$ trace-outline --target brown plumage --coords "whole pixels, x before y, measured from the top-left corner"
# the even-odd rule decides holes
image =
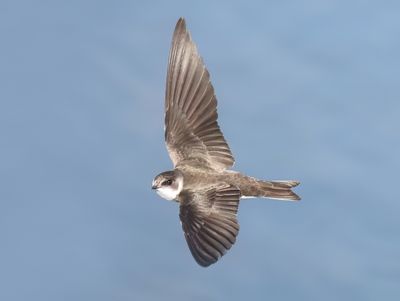
[[[180,18],[175,29],[168,63],[165,110],[165,139],[171,159],[175,165],[187,159],[200,161],[204,164],[220,169],[231,167],[235,161],[224,138],[217,122],[217,103],[213,87],[211,83],[209,74],[198,53],[195,45],[192,41],[189,33],[186,29],[185,20]]]
[[[174,32],[168,63],[165,105],[165,139],[167,148],[175,169],[171,171],[164,172],[155,177],[152,187],[163,197],[169,200],[174,200],[180,203],[180,218],[185,237],[192,255],[200,266],[208,266],[215,262],[228,251],[235,242],[239,229],[237,214],[240,197],[262,197],[285,200],[297,200],[301,198],[290,189],[300,184],[296,181],[264,181],[243,175],[239,172],[228,170],[234,163],[233,156],[217,122],[217,102],[209,74],[186,27],[185,20],[179,19]]]

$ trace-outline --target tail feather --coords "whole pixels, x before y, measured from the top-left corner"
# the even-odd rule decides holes
[[[289,200],[296,201],[302,199],[290,189],[300,184],[296,181],[263,181],[255,179],[256,178],[246,177],[248,181],[245,182],[252,185],[245,185],[248,187],[242,187],[245,189],[241,189],[242,195],[244,197],[264,197],[274,199],[285,200]]]
[[[296,201],[301,199],[298,195],[291,190],[291,188],[296,187],[300,183],[296,181],[259,181],[260,187],[262,187],[262,197],[265,197],[273,199],[286,200],[292,200]]]

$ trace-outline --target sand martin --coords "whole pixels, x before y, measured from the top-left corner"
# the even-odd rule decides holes
[[[284,200],[297,200],[301,198],[290,190],[300,183],[296,181],[263,181],[228,169],[234,165],[234,158],[217,122],[217,100],[210,80],[210,76],[186,27],[185,21],[182,17],[177,22],[169,55],[166,85],[165,110],[165,140],[169,155],[174,165],[174,170],[160,173],[153,180],[152,187],[164,199],[177,201],[180,205],[180,211],[179,215],[186,240],[192,255],[198,264],[205,267],[214,263],[229,250],[235,242],[239,229],[237,214],[240,198],[257,197]]]

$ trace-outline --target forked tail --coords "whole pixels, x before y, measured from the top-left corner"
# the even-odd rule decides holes
[[[263,181],[255,179],[256,178],[246,177],[248,181],[245,181],[248,183],[241,188],[242,197],[264,197],[273,199],[286,200],[300,200],[301,198],[295,193],[291,189],[300,183],[296,181]]]

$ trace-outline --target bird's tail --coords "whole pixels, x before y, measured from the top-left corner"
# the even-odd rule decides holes
[[[246,177],[248,181],[246,186],[241,188],[241,193],[243,198],[250,197],[264,197],[273,199],[286,200],[290,200],[295,201],[302,199],[290,189],[300,184],[296,181],[263,181],[255,179],[256,178]]]

